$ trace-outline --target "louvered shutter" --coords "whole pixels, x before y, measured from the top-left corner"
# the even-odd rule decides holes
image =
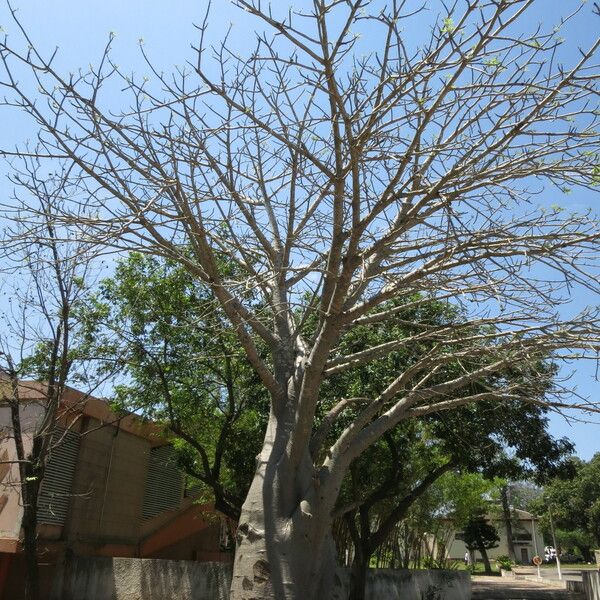
[[[74,475],[79,451],[80,437],[77,433],[59,428],[55,433],[54,438],[60,441],[56,447],[52,450],[41,485],[38,501],[38,519],[40,523],[64,525],[67,517]]]
[[[183,488],[183,476],[177,465],[174,448],[167,445],[151,449],[142,510],[142,519],[150,519],[164,511],[177,508],[181,503]]]

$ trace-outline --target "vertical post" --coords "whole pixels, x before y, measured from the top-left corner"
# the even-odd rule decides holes
[[[535,518],[532,514],[532,520],[531,518],[532,526],[532,534],[534,546],[535,555],[539,556],[539,551],[537,543],[537,537],[535,527]]]
[[[549,504],[548,511],[551,531],[553,543],[555,549],[556,555],[556,562],[558,578],[560,580],[562,580],[561,564],[560,563],[559,551],[556,540],[554,524],[553,522],[551,506]]]
[[[540,568],[542,563],[542,560],[540,556],[537,555],[533,557],[533,562],[534,564],[537,568],[537,576],[538,580],[541,580],[541,572]]]
[[[535,525],[535,518],[532,514],[531,524],[532,522],[532,534],[534,546],[535,554],[533,558],[534,563],[537,568],[537,575],[538,579],[541,579],[541,572],[540,568],[541,564],[541,559],[539,555]]]

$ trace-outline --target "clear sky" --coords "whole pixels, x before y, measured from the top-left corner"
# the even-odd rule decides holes
[[[166,71],[194,57],[190,46],[199,36],[194,24],[202,21],[208,0],[13,0],[12,4],[36,44],[49,52],[59,46],[58,64],[65,72],[97,63],[110,32],[116,33],[114,45],[116,60],[123,70],[146,74],[148,70],[141,59],[138,45],[141,37],[154,62]],[[236,8],[227,0],[213,0],[210,23],[210,35],[215,41],[224,36],[231,22],[233,26],[231,40],[241,53],[252,47],[253,30],[260,26],[246,13]],[[600,450],[600,423],[567,422],[561,417],[552,417],[552,430],[555,435],[566,436],[574,441],[579,455],[587,459]],[[600,18],[592,15],[592,2],[588,2],[577,19],[561,33],[566,39],[563,61],[575,61],[578,55],[578,45],[585,46],[600,30]],[[551,27],[559,22],[559,18],[577,8],[581,0],[538,0],[527,14],[526,25],[533,29],[539,22]],[[577,386],[579,393],[597,400],[600,388],[595,377],[595,366],[590,364],[571,365],[574,372],[572,383]],[[4,111],[0,111],[0,144],[4,148],[25,139],[31,134],[17,118],[7,118]],[[571,196],[555,199],[550,191],[544,200],[550,204],[557,201],[571,209],[593,207],[597,211],[599,195],[575,190]],[[17,28],[11,21],[7,6],[4,2],[0,6],[0,25],[11,38],[17,38]],[[0,194],[10,194],[10,188],[4,178],[7,166],[0,163]],[[585,293],[575,291],[573,304],[581,308],[592,300]],[[407,37],[416,39],[418,27],[406,31]],[[289,4],[287,0],[274,0],[273,5],[279,7]],[[433,0],[429,3],[435,11],[442,5]],[[306,4],[306,0],[295,0],[294,7]]]

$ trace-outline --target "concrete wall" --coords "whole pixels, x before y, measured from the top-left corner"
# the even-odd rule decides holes
[[[227,600],[232,565],[221,563],[203,563],[154,559],[101,558],[77,557],[61,568],[56,578],[51,600],[164,600],[170,598],[181,600]],[[442,571],[372,570],[368,581],[367,600],[470,600],[471,594],[470,574],[465,571]],[[344,570],[340,575],[344,588],[348,588],[348,573]]]
[[[586,600],[600,600],[600,570],[594,571],[582,571],[584,590],[585,590]]]
[[[366,600],[471,600],[471,582],[470,573],[466,571],[450,570],[413,570],[371,569],[367,581]]]
[[[155,559],[137,559],[117,558],[79,557],[72,560],[58,572],[50,600],[166,600],[170,599],[185,600],[226,600],[231,576],[231,566],[221,563],[197,563],[190,561],[175,561]]]

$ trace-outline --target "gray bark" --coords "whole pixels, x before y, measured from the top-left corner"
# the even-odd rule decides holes
[[[340,596],[341,582],[336,573],[335,549],[331,532],[331,503],[328,498],[320,496],[318,480],[308,451],[298,467],[293,468],[286,450],[288,438],[287,427],[272,414],[267,431],[263,450],[259,456],[256,473],[242,510],[236,540],[236,551],[230,595],[230,600],[337,600]]]
[[[487,574],[491,574],[492,572],[491,564],[489,558],[487,551],[487,549],[483,546],[482,545],[479,549],[484,565],[485,573]]]

